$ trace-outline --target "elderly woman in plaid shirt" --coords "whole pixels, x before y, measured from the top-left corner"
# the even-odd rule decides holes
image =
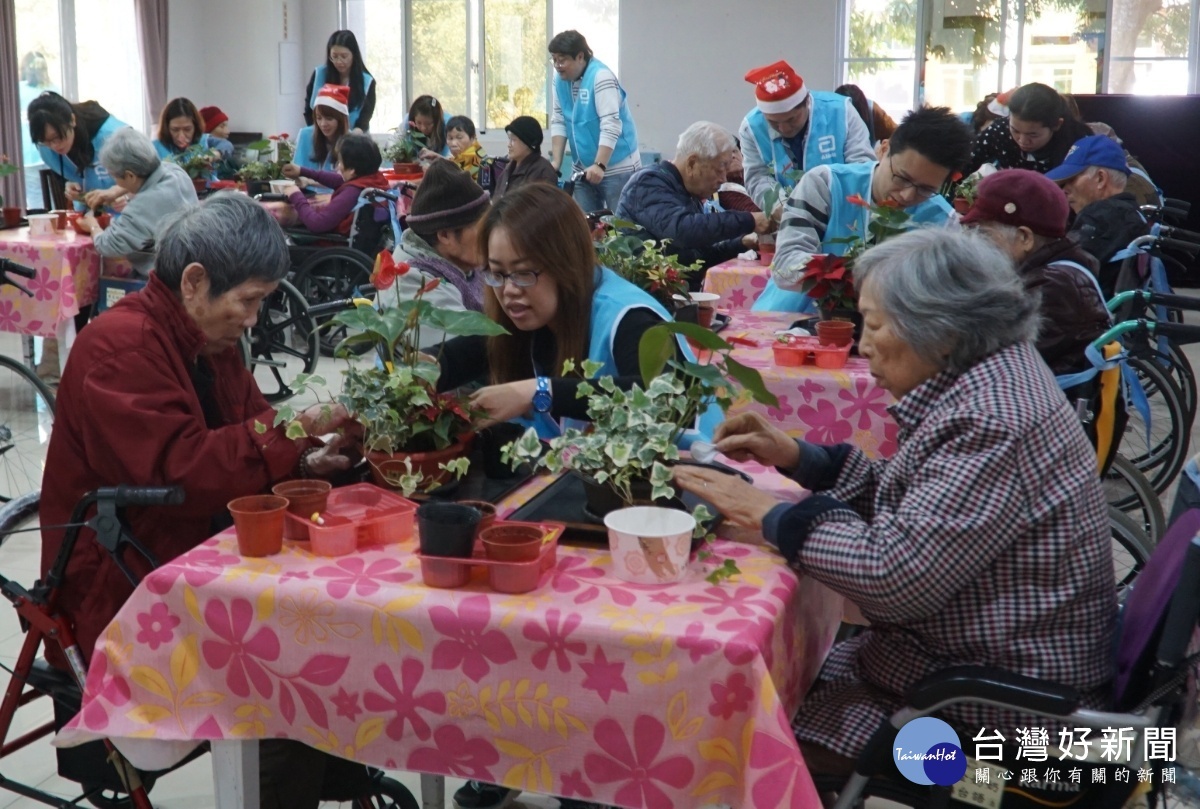
[[[893,459],[872,461],[852,445],[820,446],[792,439],[754,413],[729,419],[716,431],[717,448],[731,458],[775,465],[814,493],[797,504],[780,504],[764,492],[710,470],[677,467],[677,483],[704,496],[736,524],[755,527],[797,568],[855,602],[872,624],[866,631],[835,647],[793,724],[812,771],[846,775],[878,723],[901,706],[903,693],[923,676],[950,666],[968,664],[993,666],[1074,686],[1095,706],[1103,706],[1112,672],[1111,653],[1116,610],[1110,529],[1092,447],[1036,349],[1038,300],[1027,295],[1008,258],[979,235],[967,232],[920,230],[891,239],[860,256],[855,271],[864,328],[859,348],[877,382],[898,400],[890,409],[900,429],[900,446]],[[944,718],[972,738],[983,727],[1001,729],[1005,736],[1038,720],[982,707],[947,711]]]

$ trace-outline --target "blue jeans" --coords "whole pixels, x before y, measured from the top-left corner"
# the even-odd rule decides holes
[[[622,191],[629,179],[633,176],[633,172],[623,172],[615,175],[606,174],[599,184],[592,184],[581,178],[575,185],[573,196],[585,213],[607,209],[615,212]]]

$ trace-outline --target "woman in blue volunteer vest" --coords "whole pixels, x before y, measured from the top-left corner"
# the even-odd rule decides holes
[[[487,412],[489,420],[506,421],[528,416],[543,437],[557,435],[564,420],[586,420],[587,402],[575,396],[582,378],[559,376],[564,361],[589,359],[601,364],[600,376],[609,375],[623,389],[642,382],[638,366],[638,343],[646,330],[671,316],[647,293],[598,264],[586,220],[580,208],[560,189],[536,182],[519,188],[498,199],[480,226],[480,244],[486,266],[482,277],[491,290],[485,295],[484,310],[510,333],[497,337],[457,337],[443,344],[441,390],[451,389],[479,379],[491,383],[472,394],[472,404]],[[715,404],[700,418],[700,432],[709,436],[722,416]],[[690,357],[685,341],[679,340],[679,356]]]
[[[319,172],[336,172],[336,161],[335,148],[339,140],[349,132],[348,105],[349,89],[344,86],[328,84],[320,89],[313,110],[314,124],[301,129],[298,134],[293,162],[296,166]],[[299,184],[303,187],[307,185],[319,190],[325,189],[314,181],[302,178]]]
[[[972,130],[947,108],[923,107],[907,115],[882,150],[883,154],[878,162],[821,166],[806,173],[787,201],[776,243],[776,255],[769,284],[752,308],[758,311],[810,312],[816,308],[813,299],[798,290],[805,265],[813,253],[844,255],[849,244],[837,241],[866,233],[870,212],[862,201],[904,208],[913,225],[941,225],[949,221],[953,209],[937,191],[971,156]]]
[[[431,160],[440,157],[450,158],[450,152],[446,137],[446,128],[451,116],[446,112],[437,98],[430,95],[422,95],[414,100],[408,112],[407,123],[409,127],[422,133],[426,138],[426,148],[422,150],[421,156],[422,160]]]
[[[570,143],[574,172],[584,172],[583,179],[575,184],[574,196],[585,211],[615,210],[625,184],[641,165],[636,128],[626,101],[626,93],[611,70],[594,56],[584,37],[578,31],[568,30],[553,36],[548,47],[557,76],[554,81],[554,106],[550,121],[552,144],[551,163],[557,172],[562,164],[566,143]]]
[[[216,150],[220,155],[219,160],[230,160],[233,154],[233,147],[230,141],[207,133],[204,120],[195,104],[188,99],[181,97],[170,101],[161,109],[158,125],[158,137],[153,141],[157,154],[162,159],[180,163],[187,151],[195,148]],[[210,176],[211,180],[218,180],[215,167]]]
[[[327,59],[326,63],[315,68],[306,87],[304,117],[307,125],[314,125],[313,110],[322,87],[327,84],[343,85],[349,87],[348,108],[348,117],[351,128],[363,132],[368,132],[376,101],[376,91],[374,79],[365,67],[356,36],[349,30],[334,31],[328,40],[326,49]]]
[[[44,163],[66,182],[66,196],[77,208],[110,206],[125,194],[99,162],[99,153],[109,136],[127,125],[117,119],[95,101],[71,103],[57,93],[46,91],[29,103],[27,114],[30,134]]]
[[[738,133],[742,148],[746,188],[757,205],[765,209],[765,193],[777,184],[790,193],[802,173],[819,165],[870,162],[875,158],[866,126],[856,113],[850,100],[834,93],[808,90],[803,80],[787,62],[781,61],[748,71],[744,78],[755,86],[756,107],[745,116]]]

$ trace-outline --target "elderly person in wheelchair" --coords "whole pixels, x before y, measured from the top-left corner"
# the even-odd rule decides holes
[[[289,268],[285,237],[269,214],[245,196],[226,192],[179,213],[160,232],[156,270],[142,292],[127,296],[81,333],[62,378],[42,489],[40,517],[43,526],[42,575],[51,568],[63,539],[62,529],[82,495],[97,488],[122,484],[183,487],[187,499],[182,506],[130,508],[126,513],[131,533],[162,561],[172,560],[229,524],[226,503],[236,497],[268,491],[272,484],[289,477],[328,475],[350,466],[350,459],[339,451],[347,439],[335,434],[324,446],[311,439],[289,439],[243,363],[237,341],[255,321],[262,300],[274,290]],[[80,649],[89,657],[98,637],[133,590],[112,559],[93,541],[76,545],[57,606],[72,620]],[[327,756],[299,743],[274,740],[262,743],[263,807],[315,807]],[[349,418],[342,407],[311,406],[299,418],[309,436],[337,431]],[[46,659],[57,668],[68,668],[60,649],[50,644]],[[144,560],[129,558],[130,566],[143,576],[148,570]]]
[[[1093,451],[1036,348],[1038,300],[1025,291],[1007,256],[977,232],[920,230],[899,236],[862,254],[854,269],[864,327],[859,349],[877,383],[897,398],[890,410],[900,429],[900,448],[890,460],[872,460],[852,445],[820,446],[792,439],[755,413],[730,418],[714,433],[718,449],[736,460],[753,459],[786,472],[813,494],[796,504],[779,504],[771,495],[712,471],[678,466],[675,480],[685,489],[702,494],[734,523],[756,528],[792,565],[850,599],[871,622],[865,631],[835,647],[793,722],[794,730],[813,775],[848,775],[875,728],[903,704],[904,693],[925,676],[953,665],[986,665],[1075,687],[1088,707],[1103,706],[1113,673],[1112,652],[1116,605],[1110,529]],[[943,718],[971,739],[981,726],[1013,729],[1039,723],[1029,716],[987,707],[945,710]]]

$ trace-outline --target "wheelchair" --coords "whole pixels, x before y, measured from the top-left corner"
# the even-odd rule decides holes
[[[813,777],[819,792],[837,794],[836,809],[861,807],[864,796],[879,797],[913,807],[967,807],[993,805],[1019,809],[1048,806],[1099,809],[1122,807],[1135,790],[1147,788],[1129,773],[1147,765],[1146,729],[1172,727],[1178,722],[1189,678],[1200,654],[1186,655],[1200,618],[1200,510],[1190,510],[1171,526],[1124,602],[1115,657],[1117,676],[1110,705],[1105,711],[1083,708],[1079,694],[1072,687],[986,667],[960,666],[932,674],[913,687],[906,696],[906,706],[882,722],[858,758],[849,780],[818,774]],[[1072,729],[1131,728],[1137,735],[1129,746],[1129,761],[1116,762],[1092,750],[1093,756],[1065,763],[1050,758],[1046,765],[1092,767],[1106,771],[1104,783],[1052,783],[1049,777],[1028,782],[1004,779],[998,791],[1004,801],[985,802],[970,794],[980,779],[969,759],[965,778],[953,786],[921,786],[900,776],[892,752],[899,731],[911,720],[932,715],[951,705],[989,705],[1043,718]],[[1034,766],[1008,746],[1001,745],[1003,773]],[[983,733],[961,737],[963,754],[974,740],[976,757],[981,758],[979,742],[993,740]],[[1147,789],[1155,801],[1163,797],[1165,784],[1151,779]],[[1125,781],[1118,780],[1121,768],[1126,770]]]
[[[356,296],[356,292],[369,284],[376,255],[383,250],[391,251],[399,241],[403,228],[403,222],[398,210],[402,199],[411,199],[416,187],[406,182],[389,191],[367,189],[361,194],[355,210],[349,235],[329,234],[314,234],[304,229],[292,228],[284,229],[292,245],[290,249],[293,263],[292,284],[309,306]],[[347,336],[344,328],[332,329],[325,326],[329,317],[316,317],[316,341],[321,354],[332,357],[337,345]]]
[[[89,492],[75,507],[57,558],[46,576],[28,589],[0,574],[0,593],[14,605],[26,633],[0,707],[0,767],[5,757],[61,729],[79,711],[86,672],[68,620],[55,610],[56,594],[64,582],[64,572],[83,527],[88,529],[135,587],[138,580],[126,561],[130,552],[138,554],[152,566],[159,564],[152,553],[130,535],[120,510],[130,506],[167,506],[182,503],[185,495],[179,487],[144,487],[118,486]],[[144,773],[131,766],[107,740],[56,750],[59,776],[81,784],[82,793],[71,800],[0,775],[0,787],[45,805],[68,809],[85,800],[99,809],[153,809],[147,795],[159,778],[201,756],[208,748],[204,743],[171,769]],[[418,809],[419,803],[403,785],[374,768],[339,759],[336,783],[326,783],[321,800],[352,801],[355,809]],[[32,492],[10,502],[0,510],[0,547],[17,533],[36,530],[40,492]],[[14,739],[9,739],[16,710],[44,696],[54,701],[54,718]],[[53,667],[37,654],[44,642],[57,644],[72,666],[70,672]]]

